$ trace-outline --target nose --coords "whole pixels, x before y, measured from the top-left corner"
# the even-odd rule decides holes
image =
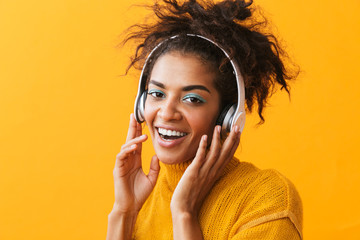
[[[175,100],[177,99],[168,98],[167,99],[163,101],[158,112],[158,115],[162,120],[167,121],[181,120],[182,116],[179,107],[179,103]]]

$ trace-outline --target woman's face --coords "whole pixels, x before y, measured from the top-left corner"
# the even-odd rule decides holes
[[[148,84],[148,93],[145,105],[145,120],[149,128],[155,151],[158,157],[163,163],[170,164],[181,163],[193,159],[198,148],[202,135],[207,134],[210,141],[217,118],[219,114],[220,98],[219,94],[213,85],[215,75],[208,65],[204,64],[199,58],[193,55],[186,55],[176,52],[170,52],[160,57],[154,65]]]

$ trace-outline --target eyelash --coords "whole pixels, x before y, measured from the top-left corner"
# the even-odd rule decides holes
[[[189,94],[184,97],[181,99],[185,102],[196,104],[201,104],[206,102],[207,101],[200,96],[196,94]],[[160,99],[165,98],[165,93],[160,90],[154,89],[148,91],[148,95],[149,95],[156,99]]]
[[[190,94],[186,95],[183,99],[185,101],[189,99],[191,101],[186,101],[188,102],[198,104],[205,103],[206,101],[201,97],[195,94]],[[193,101],[194,100],[196,101]]]
[[[163,91],[157,90],[149,90],[148,93],[148,95],[150,95],[155,98],[163,98],[165,97],[165,93],[161,92]],[[159,96],[160,95],[162,96]]]

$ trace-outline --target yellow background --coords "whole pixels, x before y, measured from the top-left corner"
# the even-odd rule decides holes
[[[126,77],[121,77],[132,49],[128,46],[120,51],[115,46],[120,40],[119,35],[126,27],[141,20],[147,14],[140,8],[130,8],[131,4],[140,2],[128,0],[32,0],[0,0],[0,204],[0,239],[105,239],[108,215],[112,207],[113,199],[112,170],[115,156],[124,140],[128,122],[136,93],[138,72],[133,71]],[[281,92],[274,95],[265,113],[266,124],[256,128],[257,116],[249,117],[242,138],[241,146],[236,154],[242,161],[252,162],[262,168],[275,168],[292,180],[302,196],[304,207],[304,239],[360,239],[360,162],[359,145],[360,35],[360,0],[334,1],[259,0],[254,2],[261,6],[287,44],[289,51],[303,70],[298,81],[292,84],[291,103],[286,94]],[[149,158],[152,153],[150,141],[146,146],[145,159]]]

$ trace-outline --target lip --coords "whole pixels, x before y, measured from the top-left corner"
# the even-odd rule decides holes
[[[169,126],[162,124],[157,124],[153,126],[157,129],[160,128],[163,128],[169,130],[181,132],[188,133],[185,131],[175,127]]]
[[[182,143],[188,135],[188,133],[184,136],[179,138],[168,141],[163,140],[160,136],[158,132],[158,128],[163,128],[169,130],[182,132],[184,132],[176,128],[162,125],[157,125],[154,130],[155,134],[155,139],[158,144],[162,147],[169,148],[174,147]]]

